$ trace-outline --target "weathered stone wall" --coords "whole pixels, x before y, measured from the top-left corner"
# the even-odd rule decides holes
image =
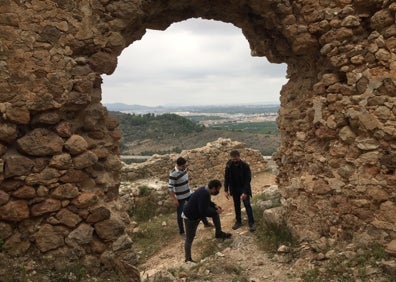
[[[245,144],[238,141],[233,141],[230,139],[220,138],[210,143],[203,147],[190,150],[184,150],[179,154],[155,155],[148,160],[142,163],[137,163],[123,166],[122,170],[122,181],[134,181],[142,179],[155,177],[164,182],[168,182],[169,178],[169,172],[175,167],[176,159],[181,156],[185,158],[188,162],[189,180],[191,188],[206,185],[212,179],[218,179],[223,183],[224,177],[225,165],[229,158],[229,153],[233,150],[238,150],[241,155],[241,159],[249,163],[252,173],[257,173],[268,169],[267,162],[258,150],[247,148]]]
[[[144,36],[146,28],[165,29],[172,23],[194,17],[224,21],[240,27],[248,41],[253,55],[267,57],[271,63],[287,62],[289,82],[282,88],[279,126],[282,136],[281,147],[275,157],[279,167],[278,183],[289,209],[288,222],[302,238],[314,239],[324,235],[356,240],[386,242],[396,237],[395,116],[395,66],[396,30],[395,19],[396,3],[385,0],[217,0],[212,1],[192,0],[146,1],[74,0],[1,0],[0,5],[0,155],[0,237],[4,242],[4,249],[14,255],[21,255],[31,250],[37,250],[48,257],[61,256],[72,258],[93,257],[89,262],[122,267],[134,265],[134,258],[126,250],[131,246],[123,231],[128,221],[117,208],[117,196],[120,177],[120,167],[117,155],[120,135],[116,121],[110,119],[105,108],[101,104],[101,74],[112,74],[117,64],[117,57],[125,47]]]
[[[395,139],[396,64],[395,60],[396,36],[395,18],[396,4],[390,1],[301,1],[310,4],[301,6],[301,11],[305,23],[298,28],[316,38],[313,43],[319,52],[308,51],[312,56],[302,68],[300,63],[288,65],[289,83],[282,89],[280,114],[278,122],[282,135],[282,143],[275,157],[280,169],[278,179],[280,188],[290,209],[289,222],[301,238],[314,239],[324,236],[347,240],[353,239],[357,243],[387,242],[396,238]]]

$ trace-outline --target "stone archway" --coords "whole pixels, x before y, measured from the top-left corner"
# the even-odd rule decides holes
[[[129,218],[119,210],[117,203],[120,164],[117,156],[120,134],[117,122],[108,117],[106,109],[101,105],[101,74],[111,74],[117,66],[117,56],[132,42],[141,38],[147,28],[164,30],[172,23],[195,17],[231,23],[241,28],[249,43],[253,56],[266,56],[271,63],[287,62],[289,82],[281,89],[281,108],[279,114],[279,126],[282,137],[281,147],[274,157],[280,168],[278,182],[285,200],[287,222],[301,239],[315,239],[324,236],[363,241],[379,240],[383,243],[394,239],[396,230],[395,175],[395,92],[396,4],[389,1],[367,0],[290,0],[146,1],[93,1],[33,0],[21,1],[5,0],[0,2],[0,146],[0,235],[7,253],[16,256],[37,252],[48,257],[65,257],[69,259],[82,259],[93,268],[100,262],[106,266],[132,270],[136,260],[130,251],[131,241],[124,230]]]

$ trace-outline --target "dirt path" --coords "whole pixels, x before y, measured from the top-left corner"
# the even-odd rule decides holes
[[[140,266],[142,281],[152,281],[155,274],[161,272],[168,272],[177,269],[178,274],[174,281],[252,281],[301,281],[295,278],[290,278],[289,267],[287,264],[278,263],[270,259],[270,255],[260,250],[257,245],[256,241],[255,234],[248,231],[246,212],[243,209],[242,214],[244,226],[237,230],[231,230],[234,223],[234,215],[232,199],[227,200],[223,190],[218,196],[211,198],[214,202],[222,207],[224,211],[221,216],[223,231],[232,233],[232,239],[224,241],[213,239],[214,231],[212,228],[205,228],[201,223],[198,228],[197,235],[193,243],[192,251],[192,255],[195,260],[199,260],[202,256],[203,251],[211,244],[219,250],[214,254],[201,260],[196,264],[184,262],[184,240],[180,237],[176,237],[173,241],[168,243],[161,251]],[[273,174],[269,173],[261,173],[253,176],[252,183],[253,194],[261,193],[270,185],[275,183],[275,178]]]

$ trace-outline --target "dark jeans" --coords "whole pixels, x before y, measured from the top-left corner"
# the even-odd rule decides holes
[[[177,221],[179,230],[179,234],[183,234],[185,233],[184,229],[183,220],[181,216],[185,203],[187,202],[189,198],[185,198],[187,199],[178,200],[179,204],[177,208]],[[202,217],[202,221],[206,226],[208,223],[208,221],[206,217]]]
[[[235,214],[235,218],[236,222],[242,223],[241,212],[241,200],[240,198],[242,194],[240,193],[233,193],[232,197],[233,197],[234,206]],[[243,203],[245,207],[248,218],[249,225],[253,224],[254,222],[253,211],[250,202],[250,196],[248,196],[243,202]]]
[[[178,200],[179,204],[177,208],[177,221],[180,235],[185,233],[184,228],[183,221],[182,217],[181,217],[185,202],[186,203],[188,199],[187,197],[186,199]]]
[[[185,261],[192,260],[191,253],[192,244],[195,237],[197,228],[199,223],[201,219],[193,220],[188,219],[184,219],[186,230],[185,247],[184,245],[185,251]],[[215,215],[217,216],[212,217],[215,228],[215,234],[220,234],[222,231],[220,218],[218,214]]]

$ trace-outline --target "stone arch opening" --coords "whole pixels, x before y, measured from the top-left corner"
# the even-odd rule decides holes
[[[124,49],[118,59],[117,67],[113,74],[103,76],[102,91],[102,102],[109,104],[119,102],[127,104],[136,104],[148,106],[171,105],[175,106],[186,105],[195,105],[270,104],[278,104],[280,87],[286,83],[286,65],[271,64],[261,57],[251,57],[247,40],[239,29],[231,24],[212,20],[196,19],[189,19],[171,25],[165,31],[148,30],[143,37]]]
[[[0,78],[0,157],[0,235],[7,253],[16,256],[35,252],[48,258],[82,259],[94,270],[99,264],[138,274],[134,267],[135,259],[129,250],[132,240],[124,233],[128,218],[119,209],[116,201],[119,181],[118,140],[117,122],[109,118],[106,110],[101,104],[101,74],[112,74],[117,64],[117,57],[125,47],[143,36],[146,28],[163,30],[174,22],[199,17],[231,23],[240,28],[248,41],[253,54],[266,57],[270,62],[287,64],[289,82],[282,88],[279,126],[282,136],[281,147],[274,157],[279,166],[278,183],[285,201],[287,221],[302,239],[314,240],[322,236],[353,240],[365,244],[376,241],[384,244],[395,239],[396,226],[395,179],[395,70],[396,31],[395,18],[396,4],[389,1],[313,1],[309,0],[295,1],[231,1],[227,0],[211,1],[60,1],[7,1],[0,2]]]

